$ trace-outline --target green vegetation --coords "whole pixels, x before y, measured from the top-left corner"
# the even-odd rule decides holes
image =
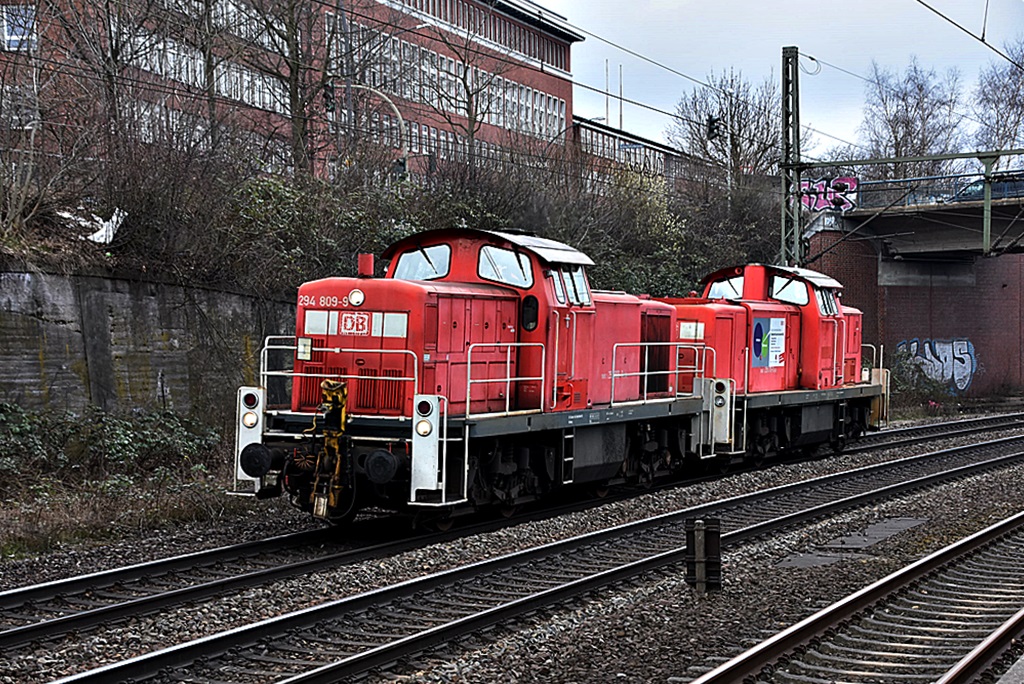
[[[225,465],[231,461],[216,432],[168,411],[139,411],[121,417],[93,410],[84,415],[28,412],[12,404],[0,403],[0,527],[0,556],[43,551],[69,541],[115,538],[124,532],[219,516],[230,506],[240,506],[239,500],[224,496]]]
[[[905,350],[896,350],[889,361],[891,401],[893,411],[906,419],[920,418],[924,416],[947,415],[957,413],[958,409],[956,398],[950,391],[949,386],[928,376],[910,353]]]

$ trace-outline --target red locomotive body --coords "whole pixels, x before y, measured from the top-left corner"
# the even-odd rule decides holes
[[[703,297],[660,301],[619,292],[591,291],[585,270],[592,260],[571,247],[535,236],[463,229],[426,232],[401,240],[384,252],[390,262],[385,278],[373,278],[372,259],[360,258],[360,277],[322,279],[299,288],[295,338],[269,338],[261,359],[261,385],[239,389],[235,490],[265,497],[287,491],[296,504],[321,518],[342,522],[367,505],[443,517],[484,504],[514,504],[575,484],[655,477],[708,459],[761,458],[775,448],[841,440],[869,426],[872,405],[885,399],[883,381],[860,384],[860,312],[836,305],[838,283],[814,272],[757,265],[720,271],[707,279]]]
[[[848,404],[840,403],[831,406],[814,392],[861,384],[861,311],[838,304],[842,285],[828,276],[805,269],[752,264],[718,271],[705,278],[703,297],[665,300],[676,306],[681,339],[705,343],[713,351],[714,365],[706,370],[716,377],[731,378],[740,403],[747,407],[743,426],[735,426],[737,431],[746,429],[747,452],[752,448],[758,459],[784,446],[816,444],[827,441],[837,447],[864,428],[864,420],[845,414]],[[786,406],[803,406],[798,410],[782,408]]]

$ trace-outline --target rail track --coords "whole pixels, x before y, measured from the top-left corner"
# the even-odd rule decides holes
[[[928,681],[943,684],[965,684],[976,679],[1024,634],[1024,515],[1019,513],[902,569],[819,612],[693,681],[691,684],[724,684],[738,682],[770,682],[781,684],[884,682],[891,684]]]
[[[680,562],[685,549],[683,520],[715,517],[723,520],[723,545],[734,544],[792,525],[878,500],[1024,460],[1024,437],[1013,437],[889,462],[676,512],[407,581],[218,634],[65,678],[61,682],[176,681],[186,673],[189,678],[225,682],[271,681],[298,682],[331,682],[357,675],[487,626],[555,604],[570,597]]]
[[[977,417],[880,431],[862,435],[859,440],[845,451],[852,453],[883,448],[891,448],[916,444],[929,441],[964,436],[1003,429],[1012,429],[1024,425],[1024,413],[1018,412]]]
[[[100,626],[108,627],[117,621],[286,579],[398,554],[430,544],[495,530],[508,525],[508,519],[485,520],[455,530],[428,533],[390,526],[382,534],[395,537],[380,543],[368,544],[357,539],[340,539],[337,531],[329,528],[301,532],[237,545],[227,546],[0,592],[0,651],[10,651],[30,643]],[[596,505],[594,501],[577,501],[519,516],[522,521],[558,515]],[[627,497],[626,492],[603,499],[601,503]],[[382,521],[366,521],[369,526]]]
[[[404,535],[385,543],[370,545],[342,542],[329,530],[318,530],[204,551],[62,580],[0,592],[0,650],[8,651],[33,641],[51,639],[70,632],[111,625],[115,621],[309,573],[396,554],[425,545],[467,535],[491,531],[509,523],[502,521],[485,521],[448,533]],[[1015,413],[892,430],[866,435],[856,450],[881,449],[926,441],[1024,426],[1024,413]],[[601,500],[577,501],[517,516],[517,522],[554,516],[637,495],[637,489],[624,488]]]

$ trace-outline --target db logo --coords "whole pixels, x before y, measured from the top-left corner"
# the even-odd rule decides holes
[[[370,335],[370,330],[371,314],[366,312],[344,312],[341,314],[340,327],[340,332],[342,335],[365,336]]]

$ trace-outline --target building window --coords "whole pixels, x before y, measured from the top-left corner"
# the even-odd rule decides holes
[[[35,7],[28,5],[8,5],[0,8],[0,20],[3,26],[4,49],[26,51],[34,49],[36,44],[35,29]]]
[[[39,123],[39,113],[34,104],[35,98],[30,90],[14,86],[4,85],[0,91],[0,128],[15,129],[30,129]]]

